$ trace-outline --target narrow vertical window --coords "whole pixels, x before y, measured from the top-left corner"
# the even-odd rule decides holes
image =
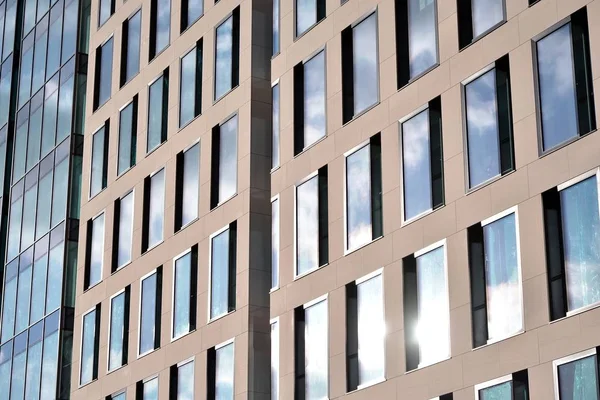
[[[347,390],[348,392],[380,382],[385,379],[385,350],[384,346],[385,338],[384,304],[383,287],[383,280],[381,272],[373,276],[368,276],[346,285],[346,311],[347,315],[346,344]]]
[[[31,87],[34,50],[34,35],[30,34],[23,39],[21,53],[21,63],[19,80],[18,99],[18,104],[19,108],[27,102],[31,96]]]
[[[443,154],[442,141],[441,104],[440,96],[429,102],[427,108],[406,120],[400,123],[401,136],[403,197],[402,206],[402,220],[407,222],[438,208],[444,204]]]
[[[105,400],[126,400],[126,391],[121,391],[120,393],[116,393],[105,397]]]
[[[142,381],[138,381],[136,384],[136,400],[159,400],[159,380],[158,376],[154,376],[156,377],[146,379]]]
[[[210,306],[209,321],[235,310],[236,302],[236,259],[237,223],[234,221],[226,227],[211,236],[210,243]]]
[[[576,400],[580,399],[595,400],[599,399],[598,369],[597,348],[593,348],[555,361],[553,363],[555,398],[557,400]]]
[[[524,329],[523,316],[522,284],[517,226],[517,216],[516,209],[510,209],[505,212],[468,228],[469,258],[469,263],[471,282],[471,294],[473,341],[473,348],[504,339],[520,332]]]
[[[138,350],[138,357],[153,351],[160,347],[161,326],[162,282],[162,265],[141,279],[140,284],[140,309],[138,335],[139,335]]]
[[[41,393],[55,393],[57,381],[59,348],[59,334],[58,330],[59,322],[59,313],[58,311],[46,318],[44,326],[44,342],[42,360],[42,373],[41,377],[42,381],[41,386]]]
[[[434,244],[418,252],[403,259],[403,284],[405,333],[406,363],[407,371],[427,366],[446,359],[450,356],[450,317],[445,242]]]
[[[31,327],[29,331],[28,344],[28,352],[26,373],[25,380],[25,399],[38,399],[40,395],[41,372],[42,356],[43,332],[43,323],[41,322]]]
[[[27,348],[27,333],[25,332],[16,337],[14,340],[13,359],[10,395],[10,398],[15,399],[22,399],[24,394],[24,386],[25,382],[24,378],[26,370]]]
[[[180,31],[183,32],[195,22],[203,15],[203,0],[181,0],[181,22]]]
[[[179,112],[179,126],[183,127],[201,113],[202,81],[202,68],[203,40],[201,39],[196,43],[196,47],[189,52],[180,59],[180,90],[179,103],[180,107]]]
[[[149,61],[151,61],[169,45],[170,41],[170,31],[171,9],[171,0],[151,0],[150,32]]]
[[[87,234],[86,257],[84,280],[84,290],[85,290],[101,281],[102,275],[104,252],[104,236],[105,216],[104,212],[93,219],[87,222]]]
[[[167,69],[149,86],[148,115],[147,144],[146,151],[149,153],[167,140],[168,110],[168,98],[169,76],[169,70]]]
[[[141,33],[141,10],[138,10],[136,13],[123,22],[122,31],[121,59],[120,82],[121,87],[131,80],[139,71],[140,57]]]
[[[172,400],[194,400],[194,360],[189,360],[170,367],[170,375],[169,398]]]
[[[37,306],[32,307],[30,317],[30,324],[40,321],[45,314],[46,285],[47,286],[46,280],[48,275],[48,250],[49,238],[47,236],[36,242],[34,250],[34,259],[32,283],[32,294],[31,303]]]
[[[5,399],[10,399],[10,376],[12,356],[13,345],[12,341],[6,343],[0,347],[0,396]]]
[[[216,28],[215,55],[215,72],[214,101],[218,100],[239,84],[239,55],[240,27],[239,6],[233,10],[231,17],[230,16]]]
[[[138,97],[136,94],[132,101],[119,111],[119,131],[117,176],[121,175],[135,165],[136,161],[137,133],[138,103]]]
[[[328,398],[329,351],[328,346],[328,299],[321,299],[295,309],[294,321],[295,339],[295,398],[308,400]]]
[[[360,247],[383,235],[382,223],[381,149],[380,135],[376,134],[368,142],[358,149],[345,156],[345,192],[346,208],[345,219],[346,227],[345,250],[350,251]]]
[[[296,219],[296,244],[296,277],[314,270],[328,262],[328,201],[327,166],[324,166],[296,187],[295,191]]]
[[[379,101],[379,70],[377,28],[377,11],[355,24],[344,29],[341,34],[342,46],[342,90],[343,122],[346,123],[374,105]]]
[[[234,352],[234,344],[232,340],[208,350],[208,355],[207,400],[234,400],[234,377],[235,373]]]
[[[526,369],[518,372],[480,384],[474,385],[475,396],[475,400],[529,400],[528,373]]]
[[[271,400],[279,400],[279,356],[280,352],[279,348],[280,344],[279,322],[280,321],[276,320],[271,322],[270,326],[271,330],[270,332],[271,354]]]
[[[463,82],[466,120],[466,133],[468,176],[468,187],[473,188],[514,170],[514,157],[509,65],[508,56],[504,56],[487,69],[479,76],[467,82]]]
[[[274,169],[280,166],[280,120],[279,116],[280,110],[280,94],[279,83],[272,86],[272,163],[271,168]],[[279,0],[274,0],[275,3]]]
[[[547,151],[596,129],[595,111],[590,57],[587,9],[585,7],[568,17],[569,21],[556,29],[551,33],[536,41],[535,51],[536,56],[538,100],[540,104],[538,108],[538,119],[541,130],[541,151]]]
[[[96,59],[94,85],[94,111],[96,110],[110,99],[111,95],[112,76],[113,64],[112,66],[113,54],[113,39],[112,37],[106,41],[106,42],[96,49]]]
[[[32,261],[33,263],[33,250],[29,249],[20,255],[17,295],[16,313],[15,334],[18,334],[27,328],[29,324],[29,315],[31,307],[30,301],[31,295]]]
[[[175,233],[198,218],[199,198],[200,150],[200,144],[197,143],[188,149],[177,154],[176,165],[176,185],[175,198],[176,202],[175,209]]]
[[[18,272],[18,260],[16,259],[8,264],[5,269],[5,277],[2,310],[2,324],[0,327],[2,331],[1,338],[1,342],[5,342],[14,336],[14,330],[16,307]]]
[[[129,263],[132,259],[133,218],[134,216],[134,192],[132,191],[121,198],[116,200],[114,204],[114,219],[113,240],[112,273]]]
[[[326,81],[325,58],[325,52],[324,49],[307,61],[297,64],[294,69],[294,154],[297,155],[326,135],[326,117],[325,113],[326,97]]]
[[[397,83],[398,89],[405,86],[411,81],[419,77],[439,64],[438,43],[437,0],[396,0],[395,5],[397,65]]]
[[[172,315],[172,339],[178,338],[196,329],[196,311],[198,248],[196,244],[184,254],[173,260],[173,292]]]
[[[85,314],[82,318],[81,361],[80,380],[80,385],[86,384],[98,378],[98,362],[99,342],[100,320],[100,305],[98,304],[94,309]]]
[[[92,153],[91,168],[90,187],[89,198],[93,197],[106,188],[107,184],[109,133],[109,120],[107,120],[101,128],[92,135]]]
[[[279,5],[280,0],[273,0],[273,19],[272,54],[274,56],[280,53],[280,49],[280,3]]]
[[[271,289],[279,288],[279,253],[280,249],[279,234],[280,230],[279,201],[279,197],[277,197],[271,201],[271,207],[272,211],[271,218]]]
[[[98,22],[98,26],[102,26],[115,12],[115,0],[100,0],[99,3]]]
[[[142,239],[142,253],[152,248],[162,242],[164,233],[164,215],[165,193],[165,169],[163,168],[150,176],[145,178],[144,183],[144,193]]]
[[[238,158],[237,150],[238,134],[238,115],[234,116],[212,129],[211,168],[211,209],[216,207],[234,196],[237,192],[237,180]]]
[[[594,282],[600,277],[600,255],[596,239],[600,233],[599,169],[595,169],[547,191],[542,194],[544,213],[547,266],[550,304],[550,314],[551,320],[559,319],[600,303],[600,290]]]
[[[295,37],[298,37],[302,35],[319,22],[326,17],[326,4],[325,0],[295,0]]]
[[[473,42],[489,33],[506,21],[506,11],[505,0],[463,0],[457,2],[457,10],[459,30],[459,48],[461,50]]]
[[[127,287],[110,298],[109,325],[108,360],[108,371],[114,370],[122,366],[127,364],[128,360],[129,338],[129,324],[130,302],[130,286]]]

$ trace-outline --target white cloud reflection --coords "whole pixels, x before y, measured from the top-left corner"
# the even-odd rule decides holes
[[[436,35],[437,29],[436,25],[435,12],[436,2],[432,0],[424,2],[421,0],[410,0],[408,4],[409,20],[408,24],[409,34],[409,48],[410,74],[411,78],[415,77],[431,67],[437,62],[437,40]]]
[[[347,206],[347,249],[353,249],[371,241],[372,237],[371,216],[371,190],[370,167],[370,146],[367,145],[346,158]]]
[[[321,52],[308,61],[304,65],[304,147],[307,147],[321,138],[325,135],[326,126],[325,111],[326,98],[325,89],[325,60],[324,51]]]
[[[297,273],[298,275],[319,267],[318,256],[319,234],[318,223],[319,225],[318,204],[318,176],[316,176],[301,185],[297,187],[297,211]]]

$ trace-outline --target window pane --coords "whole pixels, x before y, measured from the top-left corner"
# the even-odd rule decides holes
[[[347,215],[347,250],[356,248],[372,240],[371,207],[370,146],[366,146],[346,157]]]
[[[220,142],[219,165],[219,202],[223,202],[235,194],[237,190],[237,131],[238,127],[237,120],[237,115],[220,126]]]
[[[197,50],[193,49],[181,59],[180,72],[181,79],[180,84],[180,97],[179,101],[180,109],[180,115],[179,126],[182,127],[190,121],[195,118],[196,100],[196,75],[200,60],[197,60]]]
[[[48,54],[46,64],[46,74],[49,78],[57,71],[60,66],[61,60],[61,48],[62,26],[62,14],[56,21],[52,22],[49,29]]]
[[[279,336],[279,323],[274,321],[271,325],[271,400],[279,400]]]
[[[79,12],[78,7],[79,1],[75,1],[66,7],[64,14],[64,24],[62,46],[62,62],[63,64],[71,58],[75,54],[77,41],[78,21]]]
[[[2,324],[0,328],[2,328],[2,343],[9,339],[14,335],[14,327],[16,307],[17,285],[17,277],[16,273],[13,277],[7,278],[4,288],[3,313],[2,314]]]
[[[559,394],[560,400],[598,400],[598,389],[596,360],[596,356],[590,356],[569,363],[558,366],[558,374]]]
[[[279,84],[272,87],[272,156],[272,168],[278,167],[280,162],[280,153],[279,144],[280,128],[279,117],[280,103]],[[274,0],[274,4],[278,2],[278,0]]]
[[[437,32],[436,9],[437,5],[435,0],[409,0],[408,5],[408,23],[409,45],[409,59],[410,77],[413,78],[419,75],[437,63]]]
[[[46,312],[50,313],[59,308],[61,301],[63,274],[64,243],[62,242],[50,250],[49,261],[48,283],[46,303]]]
[[[474,187],[500,174],[500,163],[496,95],[495,70],[491,70],[465,86],[467,122],[468,160],[469,170],[469,186]]]
[[[65,218],[66,212],[67,193],[69,173],[68,167],[69,165],[69,158],[67,158],[55,166],[55,174],[53,194],[52,213],[52,226],[54,226],[60,222]]]
[[[132,251],[132,241],[133,219],[133,199],[134,201],[133,191],[120,200],[119,219],[119,232],[118,255],[118,266],[120,267],[131,261]]]
[[[141,28],[141,9],[127,21],[127,41],[126,68],[125,81],[127,82],[137,74],[139,70],[140,54]]]
[[[111,400],[126,400],[126,392],[119,393],[121,394],[111,396]]]
[[[98,102],[97,106],[104,104],[109,99],[111,95],[112,73],[113,65],[112,67],[113,49],[113,39],[111,38],[102,46],[99,54],[101,58],[99,66],[100,66],[100,70],[95,73],[99,73],[98,78],[98,85],[97,90],[99,90],[98,97]]]
[[[154,274],[144,279],[141,284],[141,307],[140,322],[139,345],[139,354],[143,354],[155,349],[155,334],[161,334],[155,331],[156,329],[156,317],[157,283],[157,275],[156,272]]]
[[[325,83],[325,59],[324,52],[322,51],[304,64],[304,131],[304,148],[308,147],[319,139],[325,136],[326,129],[325,106],[326,102]]]
[[[31,260],[24,260],[26,257],[21,256],[17,296],[17,304],[15,333],[18,334],[29,326],[29,313],[30,307],[31,287],[32,269]]]
[[[504,19],[504,7],[503,0],[471,0],[472,8],[473,36],[475,38],[484,33]]]
[[[143,400],[158,400],[158,378],[155,378],[149,381],[148,381],[143,384]]]
[[[13,173],[12,182],[15,183],[24,175],[26,167],[26,155],[27,137],[27,133],[28,127],[27,120],[16,129],[16,136],[15,140],[14,149],[15,156],[13,162]]]
[[[36,209],[37,191],[37,185],[35,184],[26,190],[24,197],[24,205],[23,205],[25,212],[23,216],[22,236],[21,243],[21,248],[24,249],[30,246],[34,242],[35,236],[35,212],[31,212]]]
[[[512,382],[509,381],[501,384],[483,389],[479,391],[479,400],[512,400]]]
[[[216,350],[215,381],[215,400],[234,400],[234,347],[233,343]]]
[[[233,53],[233,16],[231,16],[217,28],[216,34],[216,38],[215,89],[215,100],[221,97],[232,88],[233,80]]]
[[[377,102],[379,89],[378,69],[379,63],[377,51],[377,14],[374,13],[354,27],[352,31],[353,35],[354,91],[354,113],[355,115],[363,111]]]
[[[106,179],[105,168],[107,167],[105,164],[105,127],[103,127],[93,135],[92,144],[91,178],[90,179],[90,197],[93,197],[106,187]]]
[[[135,125],[135,119],[137,119],[137,106],[134,104],[135,100],[121,110],[119,118],[119,137],[118,160],[118,175],[120,175],[135,165],[136,147],[136,133],[134,129]]]
[[[32,86],[32,93],[36,93],[41,87],[44,83],[45,79],[46,51],[47,47],[48,32],[46,30],[37,40],[35,44],[35,49],[33,69]]]
[[[490,341],[504,338],[523,329],[523,311],[521,293],[516,235],[516,217],[513,213],[483,227],[484,239],[485,266],[488,326],[488,336]]]
[[[10,396],[9,388],[10,390],[10,375],[12,356],[11,352],[12,350],[12,342],[9,342],[0,348],[0,397],[7,400]]]
[[[273,45],[272,53],[273,55],[278,54],[280,50],[280,46],[279,41],[280,41],[279,34],[279,21],[280,17],[279,12],[279,0],[273,0],[273,34],[272,41],[273,39],[272,47]]]
[[[432,207],[431,178],[430,146],[429,129],[429,110],[425,110],[402,124],[402,156],[404,200],[404,220],[409,220],[431,209]]]
[[[296,36],[300,36],[302,34],[306,31],[313,25],[317,22],[317,0],[296,0],[296,19],[297,17],[296,26]]]
[[[379,275],[357,285],[358,334],[358,347],[359,369],[360,385],[368,384],[380,380],[384,379],[385,351],[384,347],[385,335],[385,330],[383,288],[382,276]]]
[[[211,257],[211,301],[210,318],[214,318],[225,314],[229,311],[228,307],[229,287],[229,239],[230,232],[229,229],[212,238]]]
[[[177,380],[177,400],[194,400],[194,362],[190,362],[178,367]]]
[[[420,366],[430,364],[442,360],[450,355],[449,324],[449,304],[446,277],[444,247],[439,247],[416,258],[417,270],[417,284],[418,316],[417,335],[419,343],[419,354]]]
[[[4,125],[8,121],[9,113],[9,105],[11,96],[12,66],[12,59],[7,61],[4,65],[2,69],[2,75],[0,81],[0,125]]]
[[[173,319],[173,337],[176,338],[190,331],[190,312],[191,290],[191,267],[191,252],[190,252],[175,261],[174,276]]]
[[[155,36],[156,34],[155,44],[154,55],[156,55],[166,48],[169,44],[170,38],[170,21],[171,17],[170,0],[156,0],[156,10],[154,11],[156,15],[156,27]]]
[[[319,266],[318,254],[319,242],[319,236],[318,185],[318,177],[314,177],[297,187],[297,208],[296,212],[297,230],[297,275],[305,273]]]
[[[19,86],[19,108],[23,105],[29,100],[31,92],[32,66],[34,49],[32,45],[29,49],[25,50],[23,54],[22,53],[21,64]]]
[[[164,211],[165,189],[164,181],[165,177],[164,169],[163,169],[151,177],[150,182],[149,224],[149,233],[148,244],[149,248],[157,244],[163,240],[164,220]]]
[[[65,83],[61,85],[59,93],[58,123],[56,143],[60,143],[65,138],[71,134],[73,111],[73,106],[74,78],[70,77]]]
[[[100,281],[102,276],[104,246],[104,214],[103,214],[93,220],[92,225],[91,249],[89,271],[89,287]]]
[[[271,288],[276,288],[279,284],[279,222],[279,199],[272,201],[272,227],[271,258],[272,277],[271,284]]]
[[[199,191],[199,171],[200,145],[196,143],[196,145],[184,152],[183,179],[182,212],[182,226],[187,225],[198,217]]]
[[[28,352],[26,381],[25,400],[31,400],[38,399],[40,395],[41,368],[42,348],[42,341],[38,341],[38,342],[30,346]]]
[[[22,399],[24,394],[25,378],[26,357],[27,353],[25,348],[19,353],[17,355],[16,343],[15,344],[15,354],[13,360],[12,374],[11,391],[11,399]],[[18,342],[18,338],[14,341]]]
[[[35,26],[36,18],[36,0],[26,0],[25,3],[24,22],[23,31],[26,35]]]
[[[40,157],[40,142],[41,138],[42,118],[42,108],[40,104],[40,107],[35,110],[32,110],[30,117],[28,145],[27,150],[27,163],[26,170],[28,171],[39,161]]]
[[[40,320],[45,314],[46,283],[48,263],[48,253],[44,252],[42,256],[35,260],[33,268],[32,298],[31,303],[37,305],[31,308],[30,323],[32,324]]]
[[[85,384],[95,379],[94,375],[95,353],[96,320],[96,312],[95,310],[83,316],[81,364],[80,384]]]
[[[537,54],[539,85],[540,108],[544,150],[550,149],[578,135],[577,109],[576,100],[574,71],[573,54],[571,38],[571,25],[567,24],[537,42]]]
[[[53,148],[55,144],[58,103],[58,90],[55,90],[55,92],[45,99],[44,108],[41,153],[44,157]]]
[[[147,152],[149,152],[157,147],[166,140],[166,136],[164,129],[166,125],[167,114],[167,108],[164,102],[167,97],[165,91],[167,90],[167,86],[164,75],[150,85],[149,93],[148,114],[148,124],[149,122],[147,137]]]
[[[59,339],[58,330],[44,339],[42,370],[42,378],[41,393],[45,395],[41,398],[44,400],[50,398],[54,398],[52,394],[56,392],[57,377],[58,369],[58,343]],[[46,394],[50,394],[48,398]]]
[[[9,232],[8,243],[7,260],[11,260],[13,258],[18,255],[20,247],[21,227],[21,223],[23,202],[23,198],[19,197],[18,199],[11,204],[10,211],[10,219]]]
[[[600,301],[600,287],[597,283],[600,276],[600,250],[598,246],[598,239],[600,235],[600,219],[599,212],[598,183],[595,176],[560,191],[562,220],[568,309],[573,310],[593,304]]]
[[[306,323],[305,334],[305,351],[306,397],[307,400],[313,400],[324,399],[328,397],[328,361],[329,357],[328,350],[328,314],[327,299],[305,309],[305,319]]]
[[[203,13],[203,0],[188,0],[184,3],[187,3],[187,25],[188,27],[199,18]]]
[[[123,365],[123,352],[127,349],[124,349],[124,339],[128,332],[125,332],[125,321],[126,293],[124,292],[111,299],[110,306],[110,320],[109,335],[108,370],[110,371]]]
[[[111,4],[113,0],[100,0],[99,5],[100,10],[99,11],[99,25],[103,25],[110,17],[112,14],[112,6]]]

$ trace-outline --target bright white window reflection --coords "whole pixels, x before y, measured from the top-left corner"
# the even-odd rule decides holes
[[[143,387],[142,400],[157,400],[159,399],[158,394],[158,377],[157,377],[143,383]]]
[[[488,342],[500,340],[523,330],[523,311],[521,281],[520,264],[519,257],[516,214],[513,212],[487,224],[482,223],[483,227],[484,243],[488,333]]]
[[[365,386],[380,381],[384,379],[385,353],[384,343],[385,339],[385,325],[383,305],[384,301],[383,296],[383,282],[382,275],[380,274],[358,283],[357,284],[358,348],[359,372],[359,386]]]
[[[190,361],[182,365],[177,368],[177,395],[176,400],[194,400],[194,362]]]
[[[192,252],[190,251],[174,261],[173,312],[173,328],[172,337],[177,338],[189,332],[191,328],[190,323],[191,299],[191,294],[192,284],[191,280],[193,276],[192,271]]]
[[[219,203],[222,203],[234,195],[237,191],[237,140],[238,120],[236,115],[220,126],[220,139],[219,162]]]
[[[354,88],[354,114],[356,115],[378,102],[379,92],[379,78],[378,69],[379,63],[377,51],[378,42],[377,39],[377,13],[374,13],[362,21],[352,29],[353,40]]]
[[[230,281],[236,277],[230,276],[230,245],[232,230],[226,229],[219,233],[211,239],[210,271],[210,313],[209,318],[213,319],[226,314],[231,311],[230,296]]]
[[[216,29],[216,51],[215,74],[215,89],[214,100],[218,99],[228,92],[232,88],[233,80],[233,16],[231,16]]]
[[[476,38],[485,33],[504,20],[504,0],[471,0],[472,12],[473,38]]]
[[[271,379],[271,400],[279,400],[279,333],[279,323],[277,319],[271,323]]]
[[[279,198],[275,198],[271,203],[272,207],[272,228],[271,235],[272,233],[271,244],[271,263],[272,273],[271,284],[271,288],[277,288],[279,285]]]
[[[118,252],[117,259],[119,268],[131,261],[132,255],[132,242],[133,220],[133,212],[134,214],[133,206],[134,194],[133,191],[119,200],[119,231]]]
[[[89,268],[89,275],[88,288],[99,282],[102,278],[103,259],[104,251],[104,230],[105,214],[103,213],[92,220],[92,232],[91,237],[87,240],[91,240]]]
[[[296,0],[296,36],[300,36],[305,32],[317,22],[317,4],[318,0]]]
[[[408,0],[408,22],[409,44],[409,55],[410,77],[413,78],[423,73],[437,63],[437,21],[436,14],[437,0]]]
[[[83,385],[88,383],[95,379],[96,379],[96,372],[93,370],[97,369],[97,362],[95,349],[96,345],[96,316],[97,310],[95,309],[83,316],[82,331],[81,363],[80,378],[80,384]]]
[[[215,363],[215,400],[234,400],[234,343],[230,343],[215,349],[216,354]]]
[[[554,361],[554,376],[555,394],[556,400],[599,400],[598,394],[599,388],[597,374],[597,360],[596,349],[589,350]]]
[[[373,236],[372,222],[371,183],[371,168],[370,145],[367,145],[346,157],[346,192],[347,246],[347,250],[351,250],[359,247],[371,241]]]
[[[126,313],[126,292],[125,290],[110,299],[109,345],[108,356],[108,370],[111,371],[123,365],[124,354],[127,350],[124,346],[125,335],[129,334],[124,330],[127,323],[125,319]]]
[[[157,325],[157,318],[161,318],[157,313],[158,289],[160,284],[158,280],[158,272],[156,271],[150,275],[142,279],[141,284],[140,314],[139,335],[139,347],[138,354],[142,355],[156,349],[157,337],[161,333],[156,331]]]
[[[425,249],[424,253],[415,255],[417,274],[418,322],[417,329],[417,336],[419,343],[419,367],[429,365],[449,357],[450,353],[450,339],[449,302],[446,270],[445,249],[443,244],[432,249]]]
[[[325,113],[326,95],[325,88],[326,84],[325,71],[325,52],[321,51],[316,55],[304,64],[304,148],[308,147],[326,135],[326,122]]]
[[[318,268],[319,264],[318,250],[319,246],[319,212],[318,208],[319,192],[318,175],[299,185],[296,189],[296,201],[297,245],[297,275],[301,275],[314,269]]]
[[[148,236],[148,249],[159,243],[163,240],[164,222],[165,181],[165,172],[163,168],[150,178],[150,192]]]
[[[485,388],[480,389],[478,392],[478,400],[512,400],[513,397],[512,392],[512,381],[506,381],[508,382],[501,383]]]
[[[195,144],[195,145],[183,153],[183,188],[182,203],[181,226],[187,225],[198,217],[199,191],[199,174],[200,144]]]
[[[328,398],[328,362],[329,358],[328,349],[328,303],[326,299],[315,304],[305,307],[305,386],[305,392],[306,400],[318,400]]]

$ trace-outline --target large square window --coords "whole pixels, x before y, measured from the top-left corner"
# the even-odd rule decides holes
[[[212,131],[211,158],[211,193],[210,198],[211,204],[211,209],[220,205],[231,198],[237,193],[238,155],[237,151],[238,143],[238,115],[234,116],[222,123],[213,127]]]
[[[138,345],[138,357],[160,348],[161,327],[162,283],[162,265],[149,274],[141,278],[140,283],[140,300],[139,321],[138,334],[139,338]]]
[[[239,6],[233,10],[231,15],[216,28],[215,55],[215,60],[214,101],[218,100],[239,84],[240,21],[240,14]]]
[[[234,221],[224,228],[211,236],[210,241],[210,271],[209,278],[210,284],[209,321],[225,315],[235,310],[236,302],[236,259],[237,223]]]

